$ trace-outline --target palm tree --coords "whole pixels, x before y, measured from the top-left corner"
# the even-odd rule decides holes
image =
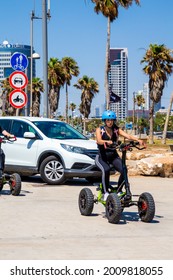
[[[172,50],[168,49],[164,44],[160,45],[155,44],[151,44],[150,43],[149,48],[141,61],[141,63],[146,63],[146,65],[143,69],[144,73],[149,76],[149,85],[150,107],[150,134],[149,143],[153,145],[153,120],[154,108],[154,104],[159,102],[163,93],[163,88],[164,90],[165,83],[168,79],[169,75],[173,72],[173,56],[171,56]]]
[[[141,95],[143,94],[137,94],[135,98],[135,103],[137,103],[137,106],[140,107],[144,104],[145,104],[145,98]]]
[[[53,116],[58,107],[59,103],[60,94],[60,90],[61,86],[64,86],[65,80],[65,75],[64,75],[61,63],[62,62],[57,59],[59,58],[50,58],[49,62],[48,63],[48,75],[49,93],[49,100],[50,112],[50,116]]]
[[[35,116],[40,116],[40,102],[41,92],[45,91],[44,90],[43,87],[43,81],[36,77],[37,78],[33,78],[32,85],[33,87],[32,92],[33,90],[32,101],[32,115]]]
[[[95,94],[99,92],[99,87],[98,83],[93,79],[95,78],[89,78],[88,76],[84,75],[82,78],[78,79],[77,84],[73,84],[75,85],[73,86],[82,91],[81,98],[81,103],[79,107],[79,110],[82,115],[83,115],[84,119],[84,135],[86,132],[86,124],[85,122],[89,115],[91,110],[91,104]]]
[[[110,53],[110,44],[111,22],[112,22],[119,17],[118,16],[119,12],[118,13],[119,6],[121,6],[127,9],[132,5],[133,1],[133,0],[91,0],[95,5],[94,9],[97,14],[101,13],[100,12],[108,19],[107,24],[107,37],[106,52],[105,71],[105,83],[106,103],[106,108],[109,109],[110,103],[109,84],[109,77],[108,77],[110,66],[109,51]],[[140,4],[140,0],[134,0],[136,3],[138,5]]]
[[[66,121],[68,124],[68,86],[70,86],[70,82],[73,76],[77,77],[79,74],[79,68],[76,61],[73,58],[69,57],[64,57],[63,59],[62,57],[61,64],[63,69],[63,73],[65,78],[66,92]]]
[[[72,118],[73,116],[73,111],[75,110],[76,106],[76,104],[72,103],[70,103],[69,109],[70,109],[72,113]]]
[[[69,108],[71,111],[71,122],[73,126],[73,111],[75,110],[76,106],[76,104],[72,103],[71,102]]]
[[[137,104],[138,108],[139,109],[137,110],[141,109],[142,106],[143,110],[143,116],[144,114],[144,109],[145,99],[141,93],[138,93],[134,98],[134,103]],[[137,112],[137,132],[139,132],[139,120],[138,111]]]

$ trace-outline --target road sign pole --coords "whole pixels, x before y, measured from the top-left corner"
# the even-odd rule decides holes
[[[28,114],[28,101],[25,106],[25,116],[29,115]],[[28,97],[28,87],[26,84],[25,91],[25,92]],[[28,77],[28,71],[26,67],[25,72],[26,77]]]
[[[43,109],[43,113],[44,117],[48,117],[48,53],[47,30],[47,0],[42,0],[42,29],[43,47],[43,77],[44,89],[44,93],[43,104],[44,102]]]

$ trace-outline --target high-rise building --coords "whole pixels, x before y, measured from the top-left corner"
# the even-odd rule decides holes
[[[31,50],[31,46],[27,45],[15,44],[11,44],[7,41],[5,41],[1,44],[0,45],[0,83],[11,75],[11,73],[15,71],[11,66],[11,63],[10,63],[12,55],[17,52],[22,53],[27,56],[28,60],[28,66],[26,70],[25,71],[26,76],[27,75],[29,81],[30,79],[30,60]],[[33,58],[33,77],[35,77],[36,73],[35,61]],[[2,103],[1,101],[0,116],[2,113],[3,101]],[[1,95],[0,99],[2,100],[2,88],[1,91]],[[34,49],[33,52],[34,54]],[[1,84],[0,86],[1,88]]]
[[[117,115],[118,120],[123,120],[127,117],[128,103],[128,52],[127,48],[111,48],[110,51],[110,61],[109,82],[109,86],[111,89],[113,93],[114,93],[120,97],[120,101],[115,103],[110,103],[110,109],[114,111]]]
[[[96,106],[95,109],[95,117],[98,118],[100,117],[100,110],[99,106]]]
[[[11,73],[15,71],[11,66],[10,62],[11,58],[12,55],[16,52],[20,52],[27,56],[28,58],[28,69],[27,73],[29,81],[30,79],[30,62],[31,48],[29,45],[13,44],[13,45],[8,43],[8,41],[4,41],[1,45],[0,43],[0,82],[6,78],[10,76]],[[35,77],[35,61],[33,58],[33,77]],[[34,54],[34,51],[33,52]]]
[[[149,94],[149,87],[148,83],[144,83],[143,85],[143,89],[142,94],[145,100],[145,102],[144,106],[145,110],[149,110],[150,105]]]

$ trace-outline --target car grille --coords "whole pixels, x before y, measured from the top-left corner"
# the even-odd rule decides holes
[[[84,154],[95,160],[96,155],[98,154],[98,150],[92,150],[89,149],[85,150]]]

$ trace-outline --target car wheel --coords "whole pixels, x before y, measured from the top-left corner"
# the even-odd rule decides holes
[[[48,184],[55,185],[61,184],[65,181],[64,168],[61,161],[57,157],[53,156],[48,156],[50,157],[45,158],[41,164],[40,167],[40,173],[42,180]]]

